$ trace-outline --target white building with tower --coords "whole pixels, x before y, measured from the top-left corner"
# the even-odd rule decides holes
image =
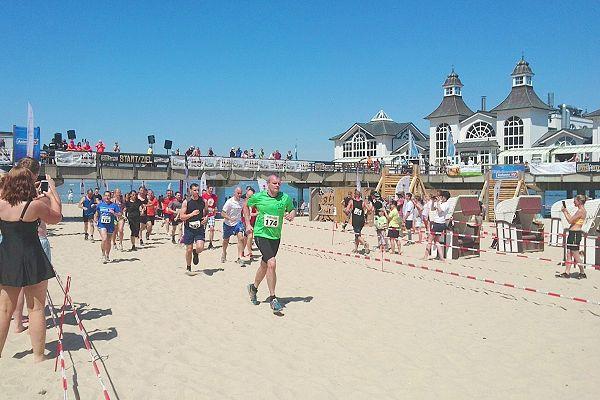
[[[597,160],[600,153],[600,145],[597,150],[592,145],[600,144],[597,133],[594,129],[593,113],[585,114],[579,109],[564,104],[557,108],[553,104],[553,95],[549,94],[547,104],[540,99],[533,88],[533,72],[528,62],[522,58],[516,65],[511,75],[511,90],[506,98],[499,104],[488,111],[486,107],[486,97],[482,97],[481,108],[475,112],[470,109],[464,101],[462,95],[463,84],[454,69],[447,77],[443,85],[443,98],[439,106],[431,113],[424,118],[430,122],[429,135],[429,157],[431,165],[440,165],[463,162],[474,162],[478,164],[513,163],[551,161],[569,159],[576,155],[581,159]],[[449,135],[455,146],[456,152],[453,158],[447,154]],[[568,149],[552,149],[560,146],[579,146]]]

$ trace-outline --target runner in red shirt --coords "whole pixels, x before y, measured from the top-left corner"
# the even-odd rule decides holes
[[[169,206],[174,200],[173,190],[168,189],[162,203],[163,221],[161,227],[166,225],[166,233],[169,234],[170,230],[170,224],[174,218],[174,212]]]
[[[147,218],[146,227],[146,239],[149,240],[153,227],[155,220],[156,215],[156,211],[159,206],[158,199],[154,195],[153,190],[148,190],[147,198],[146,211]]]
[[[207,225],[209,232],[208,238],[209,242],[208,249],[214,248],[212,243],[214,235],[215,223],[215,217],[217,213],[218,209],[218,196],[212,192],[214,192],[214,187],[208,187],[208,191],[201,195],[205,202],[207,209]]]

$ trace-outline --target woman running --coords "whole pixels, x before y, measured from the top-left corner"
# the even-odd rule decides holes
[[[117,248],[117,238],[119,241],[118,249],[122,251],[123,249],[124,228],[125,222],[125,217],[122,212],[116,220],[115,225],[115,231],[112,236],[112,240],[115,251]],[[118,187],[114,190],[114,194],[112,202],[118,206],[123,211],[125,207],[123,196],[121,191]]]
[[[126,211],[126,216],[128,220],[131,233],[131,242],[132,246],[130,251],[137,251],[136,243],[136,239],[139,238],[140,228],[140,218],[142,210],[142,204],[138,197],[137,192],[133,190],[129,194],[129,198],[125,205]]]

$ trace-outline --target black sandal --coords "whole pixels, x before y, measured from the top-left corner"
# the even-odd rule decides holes
[[[561,273],[563,274],[559,274],[555,275],[555,277],[560,278],[564,278],[568,279],[570,278],[570,274],[568,274],[565,272]]]

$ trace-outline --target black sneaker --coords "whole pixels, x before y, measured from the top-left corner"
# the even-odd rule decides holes
[[[142,239],[140,237],[140,245],[143,245],[144,243]]]
[[[175,244],[176,244],[175,238],[173,235],[172,239],[172,243]]]
[[[247,285],[247,289],[250,296],[250,299],[251,301],[254,305],[258,305],[259,303],[257,299],[257,294],[258,290],[254,285],[253,283]]]
[[[188,265],[187,268],[187,272],[191,272],[191,266]]]
[[[137,251],[137,247],[136,246],[132,246],[131,251]]]
[[[88,240],[89,236],[88,232],[87,234],[86,232],[84,235],[84,240]]]
[[[193,263],[194,265],[198,265],[199,261],[199,257],[197,252],[196,249],[193,249]]]

